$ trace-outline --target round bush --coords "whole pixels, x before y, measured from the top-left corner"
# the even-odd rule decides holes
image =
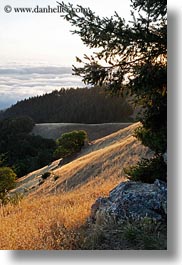
[[[54,154],[56,158],[58,158],[63,157],[63,158],[73,154],[79,152],[84,145],[87,140],[88,142],[88,137],[86,132],[84,130],[80,130],[76,131],[77,130],[68,133],[64,133],[58,140],[57,138],[57,144],[58,146]]]
[[[5,193],[5,192],[10,190],[14,188],[15,186],[16,175],[12,169],[8,167],[1,167],[0,170],[0,193]]]

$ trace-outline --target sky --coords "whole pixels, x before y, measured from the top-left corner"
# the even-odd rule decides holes
[[[0,65],[0,109],[6,108],[13,104],[18,100],[30,97],[34,95],[40,95],[62,87],[76,87],[84,85],[79,77],[72,76],[71,68],[75,61],[76,56],[81,57],[85,53],[89,54],[91,52],[82,43],[79,36],[71,34],[70,30],[72,29],[68,22],[67,22],[60,17],[60,14],[48,13],[41,14],[39,13],[15,13],[13,9],[9,14],[4,11],[5,6],[11,6],[12,8],[23,7],[35,8],[37,5],[42,8],[47,7],[49,4],[52,9],[58,5],[55,0],[1,0],[0,5],[0,56],[1,60]],[[100,16],[109,16],[113,15],[115,10],[122,17],[129,21],[130,15],[130,0],[114,0],[110,1],[100,0],[64,0],[65,4],[69,2],[75,5],[81,5],[84,7],[90,7],[94,12]]]

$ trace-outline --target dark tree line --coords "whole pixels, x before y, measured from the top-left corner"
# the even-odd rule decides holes
[[[19,102],[0,114],[1,119],[5,118],[22,116],[22,114],[30,117],[37,123],[82,123],[96,123],[119,122],[125,122],[131,120],[131,116],[133,112],[132,108],[127,102],[125,98],[109,95],[105,93],[104,89],[100,89],[95,87],[91,89],[86,88],[68,89],[63,88],[59,91],[54,91],[51,93],[40,96],[33,97]]]

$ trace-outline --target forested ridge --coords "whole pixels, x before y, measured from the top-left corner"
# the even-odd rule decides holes
[[[131,116],[133,112],[132,107],[126,102],[125,98],[106,94],[104,90],[96,87],[91,89],[87,88],[79,88],[75,89],[73,88],[67,89],[63,88],[41,96],[36,96],[28,99],[22,100],[3,112],[0,113],[0,119],[9,118],[22,116],[22,114],[30,117],[37,123],[96,123],[119,122],[125,122],[131,120]]]

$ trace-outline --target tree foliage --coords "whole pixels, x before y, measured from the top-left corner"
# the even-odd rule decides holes
[[[0,136],[3,137],[10,134],[11,133],[12,135],[17,134],[22,134],[31,132],[31,131],[35,125],[33,120],[30,117],[26,116],[22,116],[22,113],[21,116],[10,119],[5,119],[2,121],[0,121]]]
[[[8,167],[0,167],[0,193],[1,195],[6,193],[6,191],[10,191],[9,190],[14,188],[15,186],[16,175],[12,169]]]
[[[63,158],[74,154],[80,151],[81,149],[84,145],[87,140],[88,142],[88,137],[87,133],[83,130],[76,131],[76,130],[71,132],[62,134],[62,135],[57,141],[58,148],[56,149],[54,154],[56,158]]]
[[[128,178],[134,181],[139,181],[143,182],[152,183],[157,179],[159,179],[163,181],[166,181],[167,177],[167,173],[166,175],[167,170],[167,166],[163,159],[164,158],[160,156],[156,156],[151,159],[147,159],[143,158],[136,166],[133,166],[129,168],[124,169],[125,173],[130,177]]]
[[[77,59],[81,66],[73,66],[74,75],[80,75],[86,84],[104,86],[110,92],[129,96],[135,104],[142,107],[142,111],[139,119],[142,123],[142,127],[136,132],[136,136],[141,140],[144,145],[148,146],[155,152],[155,156],[162,157],[162,153],[166,151],[167,147],[167,14],[167,0],[131,0],[131,9],[132,21],[127,22],[119,16],[117,12],[110,18],[106,17],[101,18],[88,8],[81,15],[77,13],[71,4],[59,3],[65,10],[64,18],[72,24],[75,28],[72,32],[79,35],[86,46],[97,50],[90,56],[84,55],[83,59]]]
[[[34,125],[33,119],[26,117],[18,117],[20,118],[5,119],[0,122],[0,166],[5,167],[10,167],[14,170],[18,177],[20,177],[24,175],[49,163],[53,160],[53,153],[56,147],[56,142],[50,139],[45,139],[39,136],[34,136],[30,134],[31,131]]]
[[[97,87],[91,89],[87,88],[67,89],[62,88],[60,91],[54,91],[51,93],[23,100],[14,105],[10,108],[0,114],[0,117],[4,118],[8,118],[17,117],[22,115],[22,113],[30,117],[37,123],[42,123],[55,122],[62,123],[93,123],[116,122],[125,122],[129,121],[131,116],[133,112],[132,107],[127,103],[126,99],[110,95],[106,95],[104,89],[100,89]]]

